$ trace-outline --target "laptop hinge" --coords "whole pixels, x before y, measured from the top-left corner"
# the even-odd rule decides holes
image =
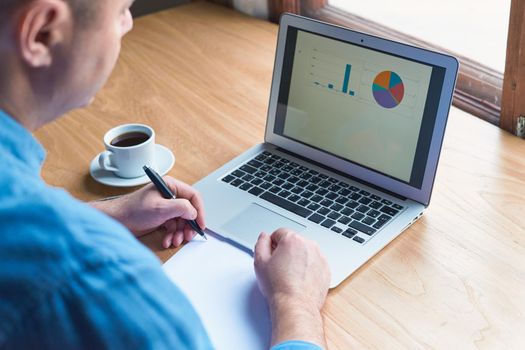
[[[276,146],[276,149],[281,152],[285,153],[309,163],[311,163],[317,166],[327,170],[341,176],[357,182],[385,193],[401,200],[406,200],[407,198],[397,194],[373,184],[369,183],[365,181],[352,176],[336,169],[334,169],[328,166],[305,157],[280,147]]]

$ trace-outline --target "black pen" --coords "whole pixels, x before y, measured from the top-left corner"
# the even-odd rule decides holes
[[[148,177],[152,182],[158,191],[159,191],[163,198],[168,199],[176,199],[176,197],[171,191],[160,175],[152,169],[146,166],[143,166],[143,169]],[[192,229],[207,240],[206,236],[195,220],[187,220],[188,224],[190,225]]]

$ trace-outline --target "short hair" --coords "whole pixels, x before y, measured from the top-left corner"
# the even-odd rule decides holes
[[[72,11],[74,16],[78,20],[84,20],[89,17],[91,17],[95,3],[100,2],[96,0],[62,0],[70,5]],[[0,14],[9,14],[16,9],[21,6],[36,0],[0,0]]]

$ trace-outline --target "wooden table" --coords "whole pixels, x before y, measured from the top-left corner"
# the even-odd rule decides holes
[[[431,205],[422,219],[330,293],[324,313],[329,349],[371,348],[510,349],[525,349],[525,142],[457,109],[452,109]],[[49,152],[42,175],[49,184],[63,187],[82,200],[90,200],[131,191],[101,186],[89,177],[89,162],[103,149],[102,136],[110,128],[121,123],[138,122],[149,124],[156,130],[158,142],[171,148],[177,157],[176,164],[170,174],[186,182],[193,183],[224,163],[263,139],[277,31],[276,25],[248,17],[216,5],[199,2],[138,19],[133,30],[124,41],[121,58],[108,84],[89,108],[76,111],[38,131],[36,135]],[[174,253],[175,249],[161,250],[159,232],[143,240],[164,262]]]

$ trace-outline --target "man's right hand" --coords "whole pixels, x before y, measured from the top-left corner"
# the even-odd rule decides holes
[[[308,240],[288,229],[278,229],[271,236],[263,232],[260,236],[255,247],[255,269],[260,289],[268,301],[272,320],[272,346],[287,340],[300,340],[312,342],[325,348],[325,343],[322,319],[320,312],[324,304],[328,290],[330,278],[330,272],[326,260],[322,255],[318,246],[315,242]]]

